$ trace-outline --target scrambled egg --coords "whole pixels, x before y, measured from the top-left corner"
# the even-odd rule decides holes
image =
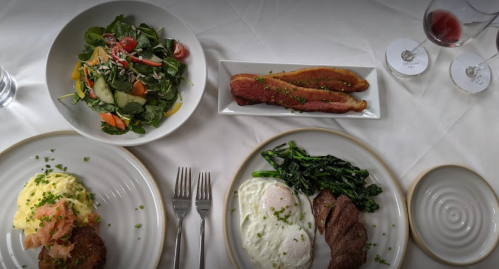
[[[79,227],[88,225],[88,217],[93,211],[92,202],[93,204],[93,194],[87,191],[82,184],[75,176],[64,173],[50,173],[48,174],[38,174],[29,180],[21,191],[17,200],[18,210],[14,217],[13,225],[17,229],[23,229],[26,236],[30,234],[36,233],[37,229],[40,225],[40,221],[32,217],[38,208],[45,204],[52,204],[61,198],[65,198],[67,204],[73,211],[77,219],[75,225]]]

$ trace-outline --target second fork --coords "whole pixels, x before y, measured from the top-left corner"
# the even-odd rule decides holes
[[[196,207],[199,214],[201,218],[200,235],[200,243],[199,266],[200,269],[204,269],[204,241],[205,223],[205,219],[211,207],[212,198],[211,187],[211,178],[210,173],[200,173],[198,179],[197,191],[196,196]]]

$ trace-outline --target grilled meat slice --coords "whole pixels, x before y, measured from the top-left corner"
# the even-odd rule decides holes
[[[357,222],[347,231],[345,235],[338,239],[331,247],[331,256],[334,258],[343,255],[348,254],[346,255],[358,254],[364,252],[363,248],[366,243],[368,238],[367,236],[367,232],[363,224]]]
[[[74,247],[71,253],[71,258],[63,259],[52,258],[49,254],[48,250],[44,247],[42,249],[39,255],[39,269],[52,268],[64,268],[71,269],[75,268],[94,269],[103,269],[106,262],[106,258],[107,250],[102,239],[89,227],[83,228],[73,228],[72,235],[69,241],[73,243]]]
[[[368,239],[367,232],[363,224],[358,222],[359,211],[349,198],[345,195],[341,195],[336,198],[334,205],[329,210],[325,207],[326,203],[332,203],[334,197],[328,190],[323,190],[314,200],[313,206],[314,210],[314,216],[316,220],[316,224],[318,229],[325,218],[325,239],[331,250],[331,259],[327,269],[357,269],[367,261],[367,252],[363,249]]]
[[[326,221],[330,213],[335,206],[336,200],[330,192],[326,190],[322,190],[315,198],[313,201],[313,212],[315,220],[316,225],[321,235],[324,233]]]
[[[306,68],[290,72],[282,72],[265,76],[284,81],[298,86],[310,88],[324,89],[333,91],[348,92],[357,92],[364,91],[369,87],[369,83],[365,80],[360,78],[354,73],[348,70],[328,67],[314,67],[310,68]]]
[[[358,216],[359,212],[355,205],[351,201],[350,199],[343,195],[341,195],[337,200],[337,206],[333,212],[331,219],[327,222],[326,226],[325,239],[328,244],[331,248],[342,238],[358,221]],[[342,208],[339,207],[341,197],[343,197],[348,200]],[[338,215],[334,214],[336,210],[340,211],[336,214]]]
[[[282,106],[302,111],[311,112],[318,111],[332,113],[345,113],[352,110],[358,112],[362,111],[368,106],[365,100],[359,101],[352,96],[344,93],[322,90],[299,87],[294,85],[277,79],[269,78],[264,78],[256,75],[246,74],[239,74],[232,77],[231,84],[231,92],[235,98],[235,100],[240,105],[263,103],[274,105]]]

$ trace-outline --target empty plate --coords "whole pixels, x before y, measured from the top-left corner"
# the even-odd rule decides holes
[[[499,239],[499,232],[498,228],[499,218],[498,198],[486,180],[475,172],[465,167],[454,165],[445,165],[433,168],[425,172],[414,181],[407,194],[409,217],[412,237],[416,243],[428,256],[442,263],[454,265],[469,265],[479,262],[487,257],[495,248]]]

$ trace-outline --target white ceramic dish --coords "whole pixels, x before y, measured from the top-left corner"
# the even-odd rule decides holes
[[[411,233],[418,246],[429,256],[440,262],[453,265],[468,265],[476,263],[486,258],[495,248],[499,240],[499,213],[498,198],[487,182],[480,175],[465,167],[453,165],[446,165],[433,168],[423,173],[412,185],[407,194],[408,206],[411,228]]]
[[[204,92],[207,74],[205,56],[202,48],[196,37],[190,29],[178,19],[163,8],[149,3],[130,1],[114,1],[95,6],[79,14],[64,27],[54,41],[48,55],[46,71],[46,79],[51,99],[59,112],[70,126],[82,135],[101,142],[117,145],[126,146],[140,145],[164,137],[179,128],[192,114],[201,100]],[[146,128],[147,133],[143,135],[136,134],[132,132],[119,136],[108,135],[100,130],[100,124],[101,120],[97,113],[88,109],[84,103],[80,102],[76,105],[71,105],[71,98],[66,98],[58,101],[58,97],[74,92],[74,81],[70,77],[76,63],[75,56],[82,51],[84,43],[84,34],[91,26],[100,26],[104,27],[109,24],[120,14],[125,15],[125,21],[139,24],[143,22],[158,29],[164,26],[164,30],[160,33],[160,39],[171,37],[182,43],[188,49],[188,56],[181,61],[187,65],[187,69],[183,76],[192,82],[194,87],[184,81],[180,84],[179,91],[182,96],[183,104],[180,110],[174,115],[163,120],[158,128],[150,127]]]
[[[355,112],[351,111],[343,114],[338,114],[318,112],[312,112],[294,113],[290,110],[282,107],[262,104],[243,106],[239,106],[233,99],[230,88],[231,77],[236,74],[242,73],[246,73],[267,75],[270,71],[274,72],[291,71],[303,68],[318,66],[318,65],[293,64],[271,63],[262,63],[220,60],[219,63],[219,85],[218,108],[218,113],[228,115],[274,116],[307,117],[330,118],[374,119],[379,119],[381,114],[380,109],[378,81],[376,68],[372,67],[338,66],[327,66],[347,69],[355,73],[359,76],[367,80],[370,85],[368,89],[363,92],[353,93],[352,95],[361,100],[366,100],[368,104],[367,108],[361,112]]]
[[[107,259],[106,268],[156,268],[159,263],[165,237],[166,217],[160,192],[153,178],[143,164],[124,148],[99,143],[83,137],[74,132],[56,132],[36,136],[15,144],[0,154],[0,196],[2,200],[0,211],[3,220],[0,224],[0,268],[20,268],[24,265],[28,268],[38,268],[38,255],[42,248],[23,250],[24,235],[21,230],[14,229],[12,223],[17,207],[17,198],[25,183],[37,173],[44,172],[40,170],[49,164],[56,172],[55,165],[62,164],[68,168],[66,172],[76,175],[88,190],[95,195],[94,209],[100,216],[99,234],[103,239],[107,248]],[[141,228],[135,228],[135,224],[142,224]],[[44,157],[50,157],[49,161],[45,162]],[[90,157],[88,161],[84,162],[84,157]],[[145,208],[136,210],[141,204]],[[34,159],[37,154],[39,159]]]
[[[236,172],[226,194],[224,209],[224,234],[226,246],[229,256],[235,268],[256,268],[248,254],[242,247],[242,243],[239,225],[238,199],[234,192],[238,189],[240,184],[251,177],[251,172],[259,170],[268,170],[273,168],[259,155],[262,150],[271,149],[278,145],[294,140],[298,146],[304,148],[310,155],[322,155],[331,154],[351,162],[359,167],[370,170],[373,177],[373,182],[383,188],[384,192],[374,198],[382,207],[374,213],[361,213],[358,220],[366,226],[368,234],[368,243],[375,243],[368,252],[367,261],[361,268],[400,268],[405,254],[409,231],[406,207],[404,197],[397,182],[383,161],[369,148],[359,141],[347,135],[332,130],[313,128],[306,128],[289,131],[272,137],[255,148],[243,162]],[[324,237],[317,232],[314,247],[314,260],[311,268],[327,268],[331,256],[329,247],[326,243]],[[375,262],[375,255],[378,254],[390,264],[389,266]]]

